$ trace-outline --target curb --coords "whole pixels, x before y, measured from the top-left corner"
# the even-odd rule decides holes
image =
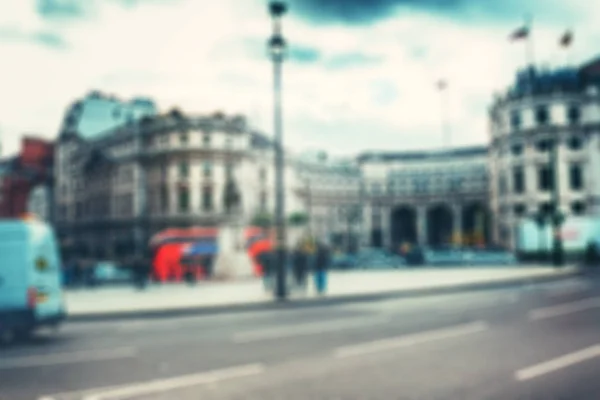
[[[545,276],[521,278],[517,278],[496,282],[484,282],[461,284],[452,286],[432,288],[392,290],[375,293],[340,295],[333,297],[321,297],[305,299],[301,298],[290,299],[279,302],[273,301],[265,301],[243,304],[229,304],[213,306],[205,306],[183,307],[171,309],[157,309],[138,311],[95,313],[67,316],[67,322],[92,322],[125,320],[136,318],[170,318],[188,316],[212,315],[224,313],[238,313],[254,311],[267,311],[306,308],[341,304],[346,303],[355,303],[414,297],[424,297],[428,296],[499,289],[559,281],[579,276],[590,276],[584,271],[572,271],[574,272],[555,276]]]

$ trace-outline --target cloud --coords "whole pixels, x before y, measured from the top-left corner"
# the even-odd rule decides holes
[[[0,29],[0,41],[9,42],[21,42],[35,44],[55,50],[62,50],[68,48],[68,44],[62,36],[54,32],[48,31],[25,32],[16,28],[6,27]]]
[[[349,53],[345,53],[334,55],[328,59],[325,63],[326,68],[331,69],[343,69],[355,67],[365,67],[374,65],[379,63],[382,61],[382,57],[378,56],[370,55],[358,52],[351,52]]]
[[[442,144],[439,95],[434,83],[441,78],[448,80],[448,112],[455,145],[487,142],[487,109],[494,91],[505,88],[525,59],[522,43],[509,44],[506,35],[522,21],[522,7],[513,7],[509,0],[503,15],[514,13],[514,17],[494,16],[487,10],[477,11],[480,6],[496,7],[497,0],[486,2],[455,0],[437,9],[433,0],[424,3],[371,1],[367,2],[324,1],[321,10],[312,1],[291,1],[290,11],[283,19],[283,33],[291,49],[283,71],[284,136],[286,145],[296,149],[321,147],[343,153],[369,149],[432,148]],[[16,152],[19,138],[26,132],[55,138],[66,107],[92,89],[99,89],[126,99],[141,95],[152,97],[164,111],[176,105],[186,112],[209,113],[215,110],[248,114],[252,125],[269,133],[272,126],[272,69],[265,46],[272,29],[264,0],[231,0],[209,1],[187,0],[89,0],[73,2],[54,0],[53,9],[40,13],[41,1],[34,8],[29,2],[0,0],[0,26],[10,28],[22,36],[19,40],[0,40],[2,63],[0,101],[3,148]],[[534,36],[537,62],[563,66],[565,57],[555,43],[566,27],[576,27],[571,59],[574,64],[593,57],[600,39],[599,10],[585,0],[572,0],[561,22],[552,16],[566,7],[553,0],[527,2],[536,17]],[[52,41],[65,43],[67,51],[54,51]],[[342,14],[364,22],[345,22]],[[316,12],[322,12],[322,23],[316,23]],[[466,17],[481,15],[465,23]],[[75,11],[73,4],[86,8]]]
[[[319,50],[315,48],[307,46],[300,45],[296,45],[292,44],[290,47],[288,57],[291,61],[301,63],[314,63],[321,60],[322,56]]]
[[[36,11],[41,17],[51,19],[72,19],[81,18],[87,15],[91,11],[90,8],[92,1],[88,0],[87,1],[69,0],[36,0]]]
[[[418,13],[459,20],[471,24],[488,23],[496,21],[511,22],[524,19],[524,14],[535,11],[536,18],[548,21],[561,21],[567,16],[576,15],[573,8],[557,0],[530,0],[525,4],[520,0],[370,0],[298,0],[292,1],[291,10],[297,12],[309,22],[320,25],[344,24],[355,25],[370,25],[408,13],[413,14]]]

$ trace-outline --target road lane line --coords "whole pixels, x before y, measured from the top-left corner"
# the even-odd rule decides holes
[[[273,339],[324,333],[356,328],[367,328],[373,325],[384,324],[390,322],[390,316],[381,317],[366,319],[356,318],[325,322],[291,325],[267,329],[241,332],[233,335],[232,339],[234,343],[240,344]]]
[[[97,350],[89,351],[82,351],[66,353],[55,353],[36,356],[27,356],[7,358],[0,360],[0,370],[5,369],[9,369],[35,367],[50,366],[66,364],[129,358],[135,357],[137,351],[132,347],[124,347],[122,348]]]
[[[600,345],[595,345],[585,349],[562,356],[542,363],[525,368],[515,372],[515,378],[519,381],[524,381],[553,372],[596,357],[600,357]]]
[[[487,323],[481,321],[435,330],[426,331],[385,339],[354,345],[341,347],[337,348],[334,353],[335,358],[344,358],[380,352],[399,348],[408,347],[424,343],[457,337],[476,333],[484,331],[488,329]]]
[[[264,370],[263,364],[256,363],[247,365],[183,376],[134,384],[120,387],[114,389],[91,393],[83,398],[83,400],[106,400],[117,399],[122,400],[156,393],[160,393],[195,386],[221,382],[227,380],[261,374]]]
[[[529,311],[529,320],[541,320],[565,315],[588,310],[600,307],[600,298],[596,297],[597,298],[590,298],[580,301],[565,303],[559,305],[536,309]]]

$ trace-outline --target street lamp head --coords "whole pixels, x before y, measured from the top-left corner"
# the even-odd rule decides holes
[[[274,34],[268,41],[268,46],[271,57],[275,60],[282,60],[285,54],[286,48],[286,44],[285,40],[282,36],[278,34]]]
[[[281,1],[270,1],[269,6],[269,12],[272,17],[277,18],[282,16],[287,10],[287,6],[285,2]]]

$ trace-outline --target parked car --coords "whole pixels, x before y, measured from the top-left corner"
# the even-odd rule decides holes
[[[357,259],[355,255],[349,254],[341,254],[333,256],[330,265],[330,269],[341,269],[343,270],[355,268],[357,265]]]
[[[386,269],[401,268],[406,266],[406,260],[402,257],[385,250],[377,249],[368,249],[368,250],[359,252],[357,259],[357,263],[358,267],[366,269]]]
[[[102,261],[104,262],[99,262],[94,266],[91,278],[91,285],[98,286],[108,284],[120,284],[133,282],[133,275],[132,271],[128,269],[120,268],[112,262],[108,261]]]

